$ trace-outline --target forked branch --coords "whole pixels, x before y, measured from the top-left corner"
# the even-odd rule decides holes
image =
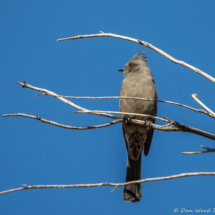
[[[97,115],[114,119],[112,122],[101,125],[82,127],[80,127],[64,125],[35,116],[20,113],[18,114],[8,114],[4,115],[4,117],[9,116],[18,116],[32,118],[40,121],[46,123],[54,125],[59,127],[63,127],[69,129],[75,129],[79,130],[97,128],[106,127],[117,123],[122,122],[123,119],[111,114],[119,114],[135,116],[144,116],[148,118],[154,118],[167,122],[168,124],[163,126],[155,124],[150,121],[139,120],[135,119],[131,119],[131,122],[134,123],[139,124],[150,127],[154,129],[168,132],[172,131],[176,131],[187,132],[199,135],[210,139],[215,140],[215,135],[198,129],[191,126],[184,125],[171,120],[165,117],[162,118],[148,115],[144,114],[139,114],[109,111],[94,111],[88,110],[69,101],[55,93],[51,91],[44,89],[35,87],[30,85],[25,82],[24,83],[16,82],[16,83],[20,84],[24,88],[28,88],[45,93],[46,95],[50,95],[53,96],[69,105],[76,108],[76,109],[81,110],[79,113],[86,113],[90,114]]]
[[[189,154],[187,155],[195,154],[199,154],[206,153],[215,152],[215,149],[212,149],[207,147],[203,145],[200,146],[205,149],[206,149],[206,151],[202,151],[188,152],[181,152],[184,154]]]
[[[215,113],[204,104],[201,102],[197,94],[192,94],[192,98],[206,110],[210,113],[208,114],[214,118],[215,117]]]

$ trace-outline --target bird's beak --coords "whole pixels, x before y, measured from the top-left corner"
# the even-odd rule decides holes
[[[117,71],[122,72],[124,71],[124,69],[120,69]]]

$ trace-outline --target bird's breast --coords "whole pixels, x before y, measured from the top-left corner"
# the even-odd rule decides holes
[[[157,92],[154,83],[151,79],[138,75],[140,76],[129,77],[125,78],[122,84],[121,90],[120,92],[120,96],[125,97],[135,97],[149,99],[157,99]],[[129,99],[120,99],[120,111],[123,112],[133,113],[148,114],[152,114],[154,115],[156,113],[153,113],[156,101],[148,101]]]

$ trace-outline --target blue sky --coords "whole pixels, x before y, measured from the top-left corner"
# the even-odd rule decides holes
[[[192,65],[215,77],[214,66],[215,33],[214,16],[215,1],[120,1],[69,1],[65,0],[59,1],[8,1],[2,0],[0,4],[1,34],[0,71],[1,79],[1,115],[9,113],[23,113],[35,115],[67,125],[84,126],[104,123],[111,121],[103,117],[72,113],[75,109],[54,98],[40,96],[35,98],[36,92],[29,89],[23,89],[14,81],[25,81],[31,85],[47,89],[62,95],[81,96],[118,96],[123,78],[123,74],[118,72],[137,52],[145,51],[149,59],[148,64],[154,74],[159,99],[174,101],[198,108],[201,108],[190,96],[195,92],[209,108],[215,110],[214,92],[215,84],[186,68],[173,63],[150,49],[131,42],[112,38],[95,38],[71,41],[57,42],[57,39],[71,36],[103,32],[123,35],[146,41],[159,48],[176,58]],[[13,117],[0,119],[1,132],[0,157],[0,168],[1,176],[0,191],[19,187],[23,184],[31,185],[38,184],[66,184],[112,182],[124,182],[125,178],[127,153],[120,124],[105,128],[85,131],[68,130],[41,123],[32,119]],[[44,189],[21,191],[0,196],[0,213],[5,215],[14,214],[94,214],[174,214],[174,208],[186,208],[191,210],[196,208],[211,209],[215,208],[214,193],[215,185],[213,176],[202,176],[163,181],[151,182],[142,184],[143,200],[135,204],[124,202],[122,198],[123,187],[118,188],[111,194],[112,187],[73,189]],[[211,171],[215,172],[214,164],[215,160],[214,154],[182,155],[183,151],[201,151],[200,145],[214,148],[214,141],[192,134],[155,131],[149,155],[142,160],[142,178],[165,176],[189,172]],[[164,116],[182,123],[214,133],[214,119],[180,107],[159,103],[158,108],[158,116]],[[77,104],[92,110],[93,109],[119,111],[119,100],[73,100]]]

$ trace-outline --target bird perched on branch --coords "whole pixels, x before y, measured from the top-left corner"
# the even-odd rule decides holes
[[[146,126],[132,123],[129,119],[147,120],[148,121],[155,122],[155,119],[148,117],[137,116],[121,115],[124,119],[122,125],[123,133],[128,153],[127,164],[126,178],[126,182],[140,180],[141,176],[141,163],[142,151],[144,147],[144,155],[147,156],[149,152],[154,130]],[[121,87],[120,96],[125,97],[136,97],[157,100],[157,91],[155,86],[155,82],[151,71],[147,65],[147,56],[143,52],[136,55],[127,63],[123,69],[117,70],[123,72],[125,77]],[[155,116],[157,115],[157,101],[148,101],[129,99],[120,99],[120,111],[122,112],[144,114]],[[142,199],[141,184],[137,183],[124,186],[123,197],[124,201],[128,202],[130,201],[134,203],[139,201]]]

